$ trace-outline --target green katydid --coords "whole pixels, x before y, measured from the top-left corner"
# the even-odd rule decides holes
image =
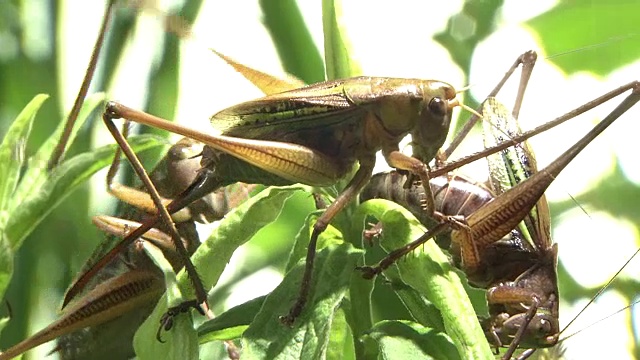
[[[333,218],[366,183],[372,172],[375,152],[381,148],[391,166],[413,171],[423,180],[428,180],[427,166],[422,162],[398,152],[398,141],[413,130],[416,140],[426,149],[425,160],[432,158],[445,140],[453,107],[457,105],[455,90],[449,85],[438,81],[364,77],[324,83],[267,97],[252,103],[246,103],[219,113],[213,120],[219,128],[229,128],[223,134],[234,135],[238,132],[253,132],[247,137],[259,139],[260,143],[229,137],[215,136],[209,139],[209,146],[248,161],[256,167],[237,166],[237,160],[224,154],[213,153],[207,148],[204,152],[204,163],[215,166],[215,174],[206,174],[202,170],[200,180],[206,185],[196,185],[199,191],[190,193],[189,198],[179,199],[170,206],[171,212],[227,183],[241,181],[258,182],[275,185],[296,182],[325,186],[333,184],[351,172],[358,161],[360,167],[348,188],[315,224],[309,248],[307,269],[298,299],[286,321],[291,323],[301,310],[305,302],[315,245],[318,236]],[[205,293],[190,262],[186,260],[187,270],[194,282],[198,302],[204,301]],[[114,254],[143,233],[150,221],[123,241],[111,254]],[[78,283],[67,292],[67,299],[73,297],[91,275],[91,271],[79,278]],[[185,250],[181,248],[178,236],[174,235],[180,255],[187,259]],[[182,128],[184,133],[198,140],[197,131]],[[159,197],[149,189],[158,207],[161,208]],[[169,216],[161,210],[167,226],[171,228]],[[137,170],[148,188],[154,186]],[[103,258],[95,267],[103,266],[109,259]],[[331,139],[323,139],[316,134],[320,131]],[[255,155],[255,151],[266,151],[265,156]],[[238,169],[248,169],[248,174],[239,174]],[[264,126],[263,122],[273,122],[276,126]],[[248,119],[246,112],[254,114],[255,119]],[[289,141],[269,143],[269,139]],[[112,111],[118,105],[108,104]],[[106,123],[111,115],[105,114]],[[114,134],[115,129],[108,125]]]
[[[186,194],[168,206],[169,212],[173,212],[201,196],[229,183],[240,181],[280,185],[299,182],[317,186],[331,185],[351,172],[357,161],[359,168],[346,189],[315,223],[307,257],[307,274],[302,282],[300,297],[283,321],[292,323],[304,306],[317,238],[337,213],[353,199],[370,178],[375,161],[375,151],[382,150],[390,166],[410,171],[428,184],[428,167],[421,161],[402,154],[398,148],[399,140],[413,131],[428,135],[426,140],[414,138],[414,142],[423,144],[432,158],[444,142],[450,121],[452,108],[457,105],[454,89],[445,82],[364,77],[322,83],[245,103],[220,112],[212,117],[213,124],[223,129],[223,135],[213,135],[165,122],[150,115],[139,112],[115,103],[109,103],[104,118],[109,125],[112,118],[120,117],[158,127],[190,137],[206,144],[203,159],[204,169],[194,191]],[[239,168],[236,157],[254,166],[248,174],[231,173],[227,170]],[[115,249],[125,246],[147,230],[144,226],[135,231]],[[199,302],[205,298],[199,294]],[[207,169],[207,164],[215,165]]]

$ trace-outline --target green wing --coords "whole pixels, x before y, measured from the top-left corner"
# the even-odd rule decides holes
[[[367,82],[359,80],[367,78],[355,78],[353,79],[328,81],[250,101],[230,107],[212,116],[211,121],[213,127],[219,130],[225,135],[246,138],[268,140],[295,141],[289,138],[291,134],[322,129],[327,130],[345,126],[353,126],[367,111],[366,106],[356,105],[350,100],[348,93],[353,92],[358,85],[363,85]]]
[[[488,157],[492,189],[499,195],[522,182],[538,171],[536,161],[528,142],[524,142],[504,150],[494,155]],[[518,122],[510,113],[508,109],[494,98],[488,98],[485,102],[483,109],[483,115],[488,121],[484,121],[485,147],[489,147],[496,144],[510,139],[522,133]],[[547,249],[551,244],[549,207],[545,196],[543,194],[521,224],[520,229],[529,243],[538,248]]]

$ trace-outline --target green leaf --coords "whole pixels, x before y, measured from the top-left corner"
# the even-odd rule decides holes
[[[173,324],[170,330],[171,336],[164,340],[165,330],[160,333],[163,342],[157,340],[159,322],[157,322],[155,331],[152,326],[143,327],[134,335],[134,348],[136,353],[140,359],[156,359],[160,358],[170,360],[195,359],[199,358],[198,349],[198,340],[196,335],[193,330],[192,318],[189,316],[178,316],[173,318]],[[177,285],[176,275],[171,265],[165,258],[160,250],[147,242],[144,242],[145,250],[151,257],[156,265],[163,271],[168,290],[162,297],[159,302],[163,304],[172,303],[176,303],[180,296],[180,291]]]
[[[173,325],[169,331],[162,331],[161,338],[164,342],[158,341],[156,337],[160,324],[157,320],[150,325],[149,317],[136,333],[134,337],[134,349],[139,359],[163,359],[172,360],[199,359],[197,335],[193,329],[193,323],[191,316],[175,316]],[[167,300],[166,294],[160,299],[159,304],[164,304],[166,309]]]
[[[4,296],[6,290],[9,285],[10,280],[14,270],[14,252],[9,245],[5,232],[0,232],[0,295]]]
[[[6,236],[12,249],[17,249],[24,239],[43,218],[48,214],[68,195],[96,172],[111,163],[115,149],[115,145],[109,145],[92,151],[78,155],[66,161],[55,169],[48,177],[40,189],[31,192],[29,196],[20,204],[16,204],[16,207],[7,225]],[[129,138],[129,143],[136,152],[164,144],[164,141],[154,136],[138,136]]]
[[[289,73],[303,80],[309,84],[324,81],[324,65],[319,52],[314,43],[298,7],[295,1],[291,0],[269,1],[261,0],[260,5],[264,16],[263,21],[270,34],[285,70]]]
[[[356,356],[353,352],[353,340],[346,317],[344,306],[341,306],[335,314],[331,326],[330,338],[327,347],[326,359],[336,359],[353,358]],[[343,299],[342,305],[348,302],[347,299]],[[347,349],[352,353],[346,353]]]
[[[447,257],[433,241],[428,241],[421,247],[395,264],[398,271],[385,271],[384,275],[392,281],[399,281],[412,287],[431,302],[440,310],[446,332],[452,339],[462,357],[467,358],[480,358],[487,359],[492,358],[492,354],[476,315],[463,286],[462,281]],[[364,202],[358,210],[373,216],[383,223],[383,238],[380,242],[381,246],[388,251],[399,248],[416,239],[425,233],[425,229],[411,213],[397,204],[385,200],[377,199]],[[394,236],[384,236],[390,233]]]
[[[317,211],[308,215],[305,222],[303,226],[297,234],[294,241],[294,245],[289,255],[288,261],[284,271],[289,271],[296,266],[299,260],[305,256],[309,243],[312,230],[311,222],[315,221],[321,212],[322,211]]]
[[[633,62],[640,58],[640,48],[637,37],[638,29],[638,15],[640,11],[640,2],[620,0],[606,1],[597,1],[579,0],[577,1],[563,1],[551,10],[530,20],[526,23],[538,36],[539,41],[543,44],[546,53],[551,56],[550,60],[560,67],[565,73],[572,73],[582,71],[587,71],[604,76],[622,66]],[[575,50],[580,49],[579,56],[553,56]]]
[[[33,157],[29,158],[27,162],[28,166],[25,172],[21,177],[19,186],[11,199],[12,204],[11,208],[21,205],[27,197],[32,196],[42,185],[47,179],[47,172],[48,174],[47,164],[64,131],[65,122],[60,122],[56,130],[39,148]],[[81,108],[69,138],[68,146],[72,144],[76,137],[80,128],[84,125],[90,115],[99,105],[103,103],[105,96],[102,92],[91,96],[86,99]]]
[[[414,320],[420,324],[426,326],[428,325],[438,331],[444,331],[444,326],[442,316],[437,308],[429,301],[417,291],[413,288],[401,282],[395,281],[391,281],[390,284],[393,290],[411,314]],[[399,279],[399,274],[395,274],[388,277],[391,279]],[[397,268],[390,268],[386,270],[387,274],[390,272],[397,271]]]
[[[24,162],[24,149],[32,127],[36,114],[48,96],[42,94],[35,96],[20,113],[7,131],[0,146],[0,295],[3,296],[13,273],[14,262],[13,257],[15,251],[8,233],[11,228],[11,223],[15,216],[15,210],[10,206],[17,187]]]
[[[33,100],[22,110],[6,133],[0,146],[0,211],[9,210],[8,205],[17,185],[21,169],[24,162],[24,149],[36,114],[44,102],[48,97],[48,95],[40,94],[33,98]],[[0,223],[0,228],[4,227],[5,223]]]
[[[329,80],[353,77],[363,74],[360,65],[353,57],[350,42],[348,38],[346,29],[343,23],[341,0],[323,0],[323,25],[325,53],[325,58],[327,77]]]
[[[268,296],[261,310],[245,333],[243,339],[243,357],[249,358],[280,359],[320,359],[325,356],[329,342],[332,322],[346,293],[356,263],[361,256],[361,251],[347,244],[329,246],[317,253],[308,301],[302,313],[296,320],[292,328],[285,327],[277,320],[277,316],[287,314],[299,291],[300,281],[304,268],[304,261],[300,261],[286,276],[282,283]]]
[[[380,351],[381,358],[386,359],[461,359],[455,347],[450,338],[445,334],[429,328],[407,321],[384,321],[375,325],[371,332],[365,337],[365,341],[375,341]]]
[[[438,34],[434,35],[434,39],[446,48],[449,52],[453,60],[465,73],[468,80],[473,51],[481,41],[494,31],[495,21],[499,11],[503,4],[503,0],[469,0],[464,2],[464,6],[460,11],[449,18],[446,30]]]
[[[310,192],[309,187],[299,185],[268,188],[258,194],[233,211],[226,215],[220,226],[215,229],[207,241],[201,245],[193,256],[192,259],[198,270],[206,287],[211,287],[215,285],[226,265],[237,248],[251,239],[258,231],[275,220],[281,212],[284,202],[291,196],[293,191],[305,190]],[[178,277],[181,286],[187,285],[187,289],[191,288],[183,270]]]
[[[227,340],[239,338],[253,320],[265,301],[266,296],[261,296],[234,307],[210,320],[202,324],[197,330],[200,344],[215,340]]]
[[[281,210],[284,203],[291,195],[293,190],[308,189],[308,187],[298,186],[268,188],[256,195],[228,214],[207,240],[201,244],[196,252],[191,258],[197,269],[206,288],[212,287],[218,280],[222,272],[228,263],[234,251],[240,246],[248,241],[262,228],[276,219]],[[168,306],[166,295],[164,295],[154,310],[137,332],[136,338],[142,339],[136,344],[136,354],[145,354],[149,351],[154,351],[158,345],[150,342],[149,335],[155,342],[155,337],[161,317],[166,313]],[[180,329],[174,329],[163,333],[162,337],[167,340],[167,344],[179,344],[185,332],[197,339],[197,334],[193,326]],[[183,269],[178,276],[178,283],[185,300],[193,298],[191,284]],[[169,353],[173,353],[174,349],[164,349]],[[178,316],[177,319],[190,317]],[[171,306],[178,305],[172,301]]]

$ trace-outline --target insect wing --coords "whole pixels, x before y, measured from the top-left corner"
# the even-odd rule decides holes
[[[272,95],[230,107],[214,115],[211,119],[211,125],[225,135],[246,138],[253,138],[267,140],[282,140],[284,135],[295,131],[314,130],[322,129],[337,124],[342,124],[350,118],[359,118],[363,113],[363,109],[349,100],[345,87],[345,80],[336,80],[308,86],[303,88]]]
[[[538,171],[536,161],[528,142],[523,142],[488,157],[490,173],[490,184],[495,193],[499,195],[516,186]],[[488,121],[484,121],[484,140],[486,148],[507,140],[522,133],[518,121],[511,114],[507,108],[494,98],[490,96],[483,105],[483,117]],[[543,194],[536,204],[525,218],[520,226],[521,231],[530,244],[539,249],[546,249],[551,245],[550,232],[550,221],[549,208],[546,198]]]

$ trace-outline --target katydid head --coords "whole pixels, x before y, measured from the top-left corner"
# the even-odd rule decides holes
[[[508,346],[512,341],[516,340],[516,335],[522,326],[527,326],[519,339],[518,346],[521,348],[545,348],[554,346],[558,341],[560,331],[559,326],[558,318],[545,309],[538,309],[530,321],[527,318],[527,314],[523,312],[510,316],[504,321],[500,327],[495,329],[494,336],[502,343],[497,345]]]
[[[451,121],[453,108],[460,105],[456,97],[456,91],[452,86],[446,83],[437,81],[428,81],[421,84],[421,88],[423,96],[422,103],[418,120],[414,128],[411,132],[413,149],[413,156],[424,162],[427,162],[434,158],[438,151],[443,145],[448,133]]]
[[[204,144],[189,138],[183,138],[169,149],[166,156],[153,172],[152,177],[160,194],[167,198],[175,198],[185,191],[196,179],[201,163]],[[202,223],[208,223],[221,219],[228,210],[224,190],[208,194],[188,206],[188,211],[181,211],[179,216],[173,216],[174,220],[180,222],[187,222],[194,221]]]
[[[166,158],[166,164],[167,168],[166,172],[167,180],[166,182],[170,184],[175,188],[165,196],[172,197],[177,195],[190,185],[195,179],[197,172],[200,167],[201,156],[204,145],[194,140],[187,138],[183,138],[172,146],[167,153]]]

